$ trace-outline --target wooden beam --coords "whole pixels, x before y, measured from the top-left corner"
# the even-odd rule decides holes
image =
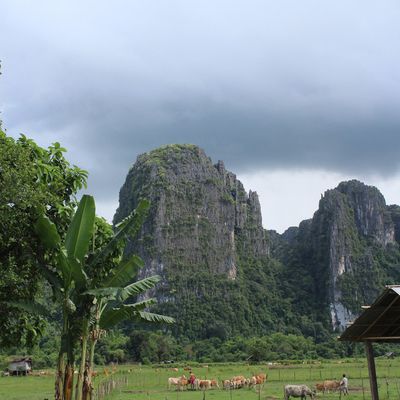
[[[379,396],[378,392],[377,381],[375,363],[373,352],[372,342],[366,341],[365,343],[368,366],[370,383],[371,395],[372,400],[379,400]]]
[[[400,341],[400,336],[367,336],[369,337],[364,337],[363,340],[380,341],[391,340],[395,340]]]

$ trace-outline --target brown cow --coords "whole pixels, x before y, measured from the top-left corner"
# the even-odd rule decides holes
[[[324,392],[327,391],[329,392],[330,390],[335,391],[339,388],[340,384],[340,382],[335,380],[326,380],[323,382],[324,388]]]
[[[210,387],[212,388],[214,387],[219,389],[220,388],[217,380],[213,379],[211,381]]]
[[[316,390],[319,391],[324,392],[324,384],[323,382],[321,383],[316,383],[315,386]]]
[[[263,373],[261,373],[257,375],[256,374],[257,384],[263,384],[266,380],[267,379],[267,375]]]
[[[229,380],[223,380],[222,382],[224,390],[225,389],[230,389],[231,387],[231,381]]]
[[[203,390],[210,389],[211,387],[211,380],[198,380],[198,387]]]

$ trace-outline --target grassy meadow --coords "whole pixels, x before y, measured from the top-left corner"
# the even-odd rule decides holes
[[[313,388],[315,383],[327,379],[339,379],[344,372],[348,376],[350,393],[347,399],[370,399],[367,365],[365,358],[356,360],[338,360],[326,362],[307,364],[278,364],[270,365],[218,364],[193,366],[192,370],[198,378],[211,379],[228,379],[236,375],[242,375],[249,377],[254,374],[264,372],[268,374],[268,378],[263,387],[255,389],[244,388],[235,390],[212,389],[205,392],[185,390],[181,392],[167,389],[167,378],[181,376],[184,372],[187,377],[189,372],[180,367],[178,373],[171,367],[125,365],[119,367],[113,377],[121,377],[129,382],[114,390],[106,399],[115,400],[250,400],[270,400],[283,398],[283,385],[288,384],[306,384]],[[23,377],[0,377],[0,400],[40,400],[53,398],[53,374],[48,370],[48,375]],[[376,359],[380,399],[400,399],[400,360]],[[99,374],[95,379],[96,388],[111,377],[104,376],[104,369],[100,367],[97,370]],[[319,393],[318,398],[335,399],[339,397],[338,393],[323,394]]]

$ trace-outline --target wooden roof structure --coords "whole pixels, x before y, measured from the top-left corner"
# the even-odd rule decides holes
[[[400,343],[400,285],[391,285],[386,287],[384,291],[371,306],[364,306],[364,311],[342,334],[339,339],[343,341],[362,342],[368,341],[381,342],[396,342]]]
[[[358,342],[364,342],[366,347],[366,352],[368,364],[371,392],[372,400],[379,400],[375,363],[372,344],[374,342],[385,342],[400,343],[400,285],[389,285],[375,301],[371,306],[363,306],[364,312],[340,335],[339,340],[343,341]]]

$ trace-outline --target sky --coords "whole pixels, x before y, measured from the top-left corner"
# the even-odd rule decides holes
[[[247,189],[259,192],[265,227],[280,232],[312,216],[324,191],[334,187],[342,180],[359,179],[380,189],[389,204],[400,202],[400,1],[296,0],[264,1],[248,0],[191,0],[39,1],[1,0],[0,5],[0,58],[2,62],[2,74],[0,78],[0,116],[8,133],[16,137],[23,132],[44,147],[57,140],[68,149],[67,159],[90,172],[88,192],[95,195],[98,213],[111,221],[118,203],[118,192],[138,154],[168,143],[191,143],[199,145],[215,161],[224,160],[226,167],[240,178]]]

